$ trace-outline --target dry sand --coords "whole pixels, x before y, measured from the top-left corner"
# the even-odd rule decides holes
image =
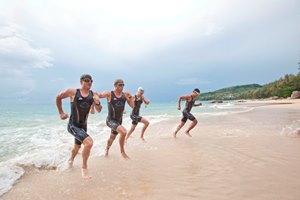
[[[139,141],[138,132],[133,132],[134,138],[130,138],[126,148],[131,160],[123,160],[120,155],[117,140],[113,144],[108,159],[101,156],[89,158],[89,168],[93,178],[89,180],[82,180],[80,176],[80,155],[76,159],[78,160],[73,169],[61,172],[55,171],[41,171],[34,169],[27,171],[26,175],[6,194],[0,198],[4,200],[11,199],[33,200],[38,199],[53,200],[84,199],[95,200],[128,199],[132,200],[139,199],[196,199],[222,199],[227,200],[240,199],[263,200],[300,200],[300,137],[294,134],[281,134],[284,128],[300,122],[300,100],[288,100],[280,101],[274,101],[244,102],[239,104],[255,108],[248,112],[213,117],[197,116],[199,123],[195,129],[191,132],[192,138],[187,137],[182,129],[178,134],[177,139],[172,139],[172,131],[180,121],[180,117],[154,125],[149,127],[145,135],[146,143]],[[292,104],[277,104],[279,103],[294,103]]]

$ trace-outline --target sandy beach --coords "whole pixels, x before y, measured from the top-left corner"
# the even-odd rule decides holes
[[[180,116],[154,125],[149,127],[145,135],[146,143],[139,140],[140,125],[126,145],[127,152],[131,159],[127,160],[122,159],[117,139],[111,148],[109,157],[97,156],[91,157],[89,161],[89,169],[93,178],[89,180],[82,180],[80,175],[81,165],[81,155],[77,156],[76,161],[73,168],[65,171],[28,169],[26,173],[11,190],[0,198],[4,200],[27,199],[33,200],[48,199],[62,200],[87,199],[91,200],[124,199],[134,200],[143,199],[159,200],[170,199],[212,199],[231,200],[235,199],[268,200],[296,200],[300,198],[300,136],[288,127],[300,127],[300,100],[276,100],[272,101],[248,101],[237,104],[249,107],[250,111],[225,115],[216,116],[208,118],[200,113],[195,115],[199,122],[195,129],[191,132],[192,139],[184,134],[184,129],[179,132],[176,140],[172,136],[172,132],[180,120]]]

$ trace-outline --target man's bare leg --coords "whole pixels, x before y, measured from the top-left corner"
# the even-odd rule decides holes
[[[68,161],[68,168],[72,168],[73,166],[73,162],[75,158],[78,153],[79,150],[81,146],[82,145],[74,144],[74,146],[71,152],[71,155]]]
[[[123,158],[128,159],[129,159],[128,155],[125,152],[124,146],[125,140],[125,139],[127,132],[125,128],[121,125],[117,127],[117,131],[120,135],[119,138],[120,150],[123,157]]]
[[[82,153],[82,157],[83,161],[82,166],[82,178],[87,179],[91,178],[92,177],[88,175],[87,164],[88,159],[90,154],[90,151],[93,145],[93,141],[91,137],[87,137],[83,142],[84,147]]]
[[[186,122],[182,121],[181,122],[178,126],[173,134],[173,137],[176,138],[176,135],[181,128],[186,124],[184,123]]]
[[[187,130],[186,131],[185,133],[190,137],[192,137],[189,132],[190,132],[190,130],[194,128],[197,124],[198,123],[197,119],[194,119]]]
[[[128,139],[135,129],[137,125],[133,124],[132,125],[130,131],[127,133],[126,138],[126,143]]]
[[[105,151],[105,157],[108,157],[109,149],[111,146],[116,137],[116,135],[112,133],[111,133],[110,137],[107,142],[107,145]]]
[[[144,136],[145,131],[149,125],[149,123],[146,119],[142,118],[141,121],[144,125],[141,132],[141,136],[140,136],[143,141],[145,141]]]

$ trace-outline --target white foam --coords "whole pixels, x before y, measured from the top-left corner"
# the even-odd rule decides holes
[[[300,137],[300,120],[296,120],[294,121],[290,124],[285,126],[286,127],[283,127],[280,133],[280,135],[290,137]]]
[[[24,174],[24,170],[20,167],[18,167],[14,165],[9,162],[2,162],[0,165],[0,196],[2,195],[11,189],[14,183]]]
[[[209,112],[204,112],[199,114],[199,116],[222,116],[232,114],[246,113],[251,111],[255,108],[243,108],[243,110],[235,111],[225,111]]]

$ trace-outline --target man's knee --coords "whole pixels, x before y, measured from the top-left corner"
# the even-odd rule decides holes
[[[198,123],[197,119],[194,119],[193,122],[195,125]]]
[[[120,135],[120,136],[124,137],[122,136],[126,136],[127,132],[127,131],[121,124],[119,127],[118,125],[117,131]]]
[[[84,142],[84,146],[88,148],[91,148],[93,145],[93,139],[90,137],[89,137],[85,139]]]
[[[124,131],[120,132],[120,136],[126,136],[127,132],[126,130],[122,130]]]
[[[121,129],[119,133],[121,137],[122,136],[126,136],[127,132],[128,131],[124,128],[125,129]]]
[[[145,121],[144,124],[146,127],[149,126],[150,123],[147,121]]]

